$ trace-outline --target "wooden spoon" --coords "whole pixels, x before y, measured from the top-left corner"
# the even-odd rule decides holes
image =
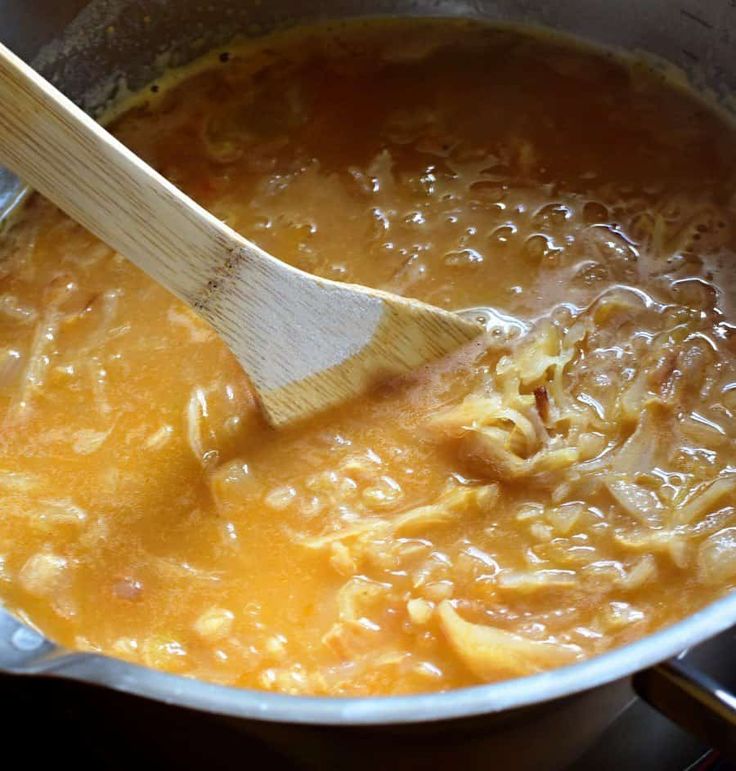
[[[125,147],[4,46],[0,45],[0,161],[76,220],[188,304],[222,336],[247,373],[269,420],[276,425],[288,423],[349,399],[381,378],[403,374],[441,357],[482,333],[482,327],[453,313],[392,294],[318,278],[280,262],[208,213]]]

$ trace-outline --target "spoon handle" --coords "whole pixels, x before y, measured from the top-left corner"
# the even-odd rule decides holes
[[[0,45],[0,161],[76,220],[199,312],[222,336],[248,374],[268,419],[278,425],[302,418],[351,398],[382,377],[404,374],[463,345],[481,332],[480,327],[450,312],[390,294],[321,279],[284,264],[224,225],[136,156],[17,57]]]
[[[234,249],[254,260],[272,259],[186,196],[164,177],[139,158],[9,50],[0,45],[0,162],[19,174],[26,182],[117,251],[124,255],[179,297],[195,307],[205,299],[214,279],[212,267],[222,265]]]

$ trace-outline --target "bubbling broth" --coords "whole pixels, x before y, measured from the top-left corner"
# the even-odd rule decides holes
[[[439,690],[524,675],[584,659],[672,624],[736,585],[736,344],[730,278],[734,256],[736,141],[731,123],[654,69],[540,34],[451,21],[373,21],[289,32],[213,55],[198,69],[142,97],[112,123],[114,134],[217,216],[282,259],[316,274],[405,294],[448,308],[487,307],[488,335],[451,358],[291,429],[275,432],[260,417],[244,375],[217,336],[176,299],[37,195],[3,239],[0,269],[0,593],[5,605],[61,643],[216,682],[296,694],[391,694]]]

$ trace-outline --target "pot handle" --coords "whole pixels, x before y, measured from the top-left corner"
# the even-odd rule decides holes
[[[705,741],[710,746],[721,752],[729,760],[736,761],[736,695],[723,688],[718,682],[700,670],[676,658],[637,673],[632,678],[633,689],[647,703],[685,730]]]

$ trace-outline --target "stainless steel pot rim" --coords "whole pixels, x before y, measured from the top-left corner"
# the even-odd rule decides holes
[[[570,695],[612,682],[677,655],[736,624],[736,593],[732,593],[673,625],[632,643],[578,664],[518,679],[443,692],[403,696],[361,697],[330,697],[290,695],[219,685],[166,673],[96,654],[69,652],[54,646],[40,658],[29,661],[19,671],[28,674],[43,674],[88,682],[163,702],[228,716],[283,723],[351,726],[420,723],[484,715],[541,703]]]
[[[520,679],[439,693],[408,696],[349,698],[295,696],[217,685],[164,673],[100,655],[73,652],[54,646],[0,610],[0,670],[31,675],[47,675],[84,681],[168,703],[234,717],[284,723],[347,726],[421,723],[489,714],[555,700],[616,681],[681,653],[736,624],[736,592],[675,624],[635,642],[575,665]],[[168,4],[157,0],[147,3],[162,12],[175,6],[170,29],[203,29],[183,22],[186,4],[212,14],[227,4],[235,19],[259,20],[288,9],[288,18],[335,17],[394,13],[463,16],[500,21],[532,21],[606,45],[648,51],[695,73],[699,80],[730,94],[736,86],[732,77],[732,37],[727,35],[730,9],[726,0],[694,0],[674,5],[662,0],[636,4],[637,13],[609,0],[557,3],[546,0],[489,0],[373,0],[369,3],[340,0],[301,4],[296,13],[290,0],[250,3],[239,0],[223,0],[219,3]],[[77,37],[53,48],[61,58],[59,72],[67,87],[72,73],[64,60],[88,46],[93,53],[85,60],[80,83],[98,72],[107,74],[114,51],[106,35],[112,25],[128,21],[133,31],[139,14],[116,12],[128,4],[121,0],[95,0],[78,18]],[[26,44],[27,11],[20,1],[18,40]],[[148,40],[148,33],[129,33],[129,41]],[[54,16],[34,15],[33,24],[43,24]],[[32,644],[20,649],[13,641],[23,640],[26,633]],[[7,35],[14,31],[12,15],[7,16]],[[35,40],[31,36],[27,51],[36,54]],[[130,5],[146,6],[142,0]]]

